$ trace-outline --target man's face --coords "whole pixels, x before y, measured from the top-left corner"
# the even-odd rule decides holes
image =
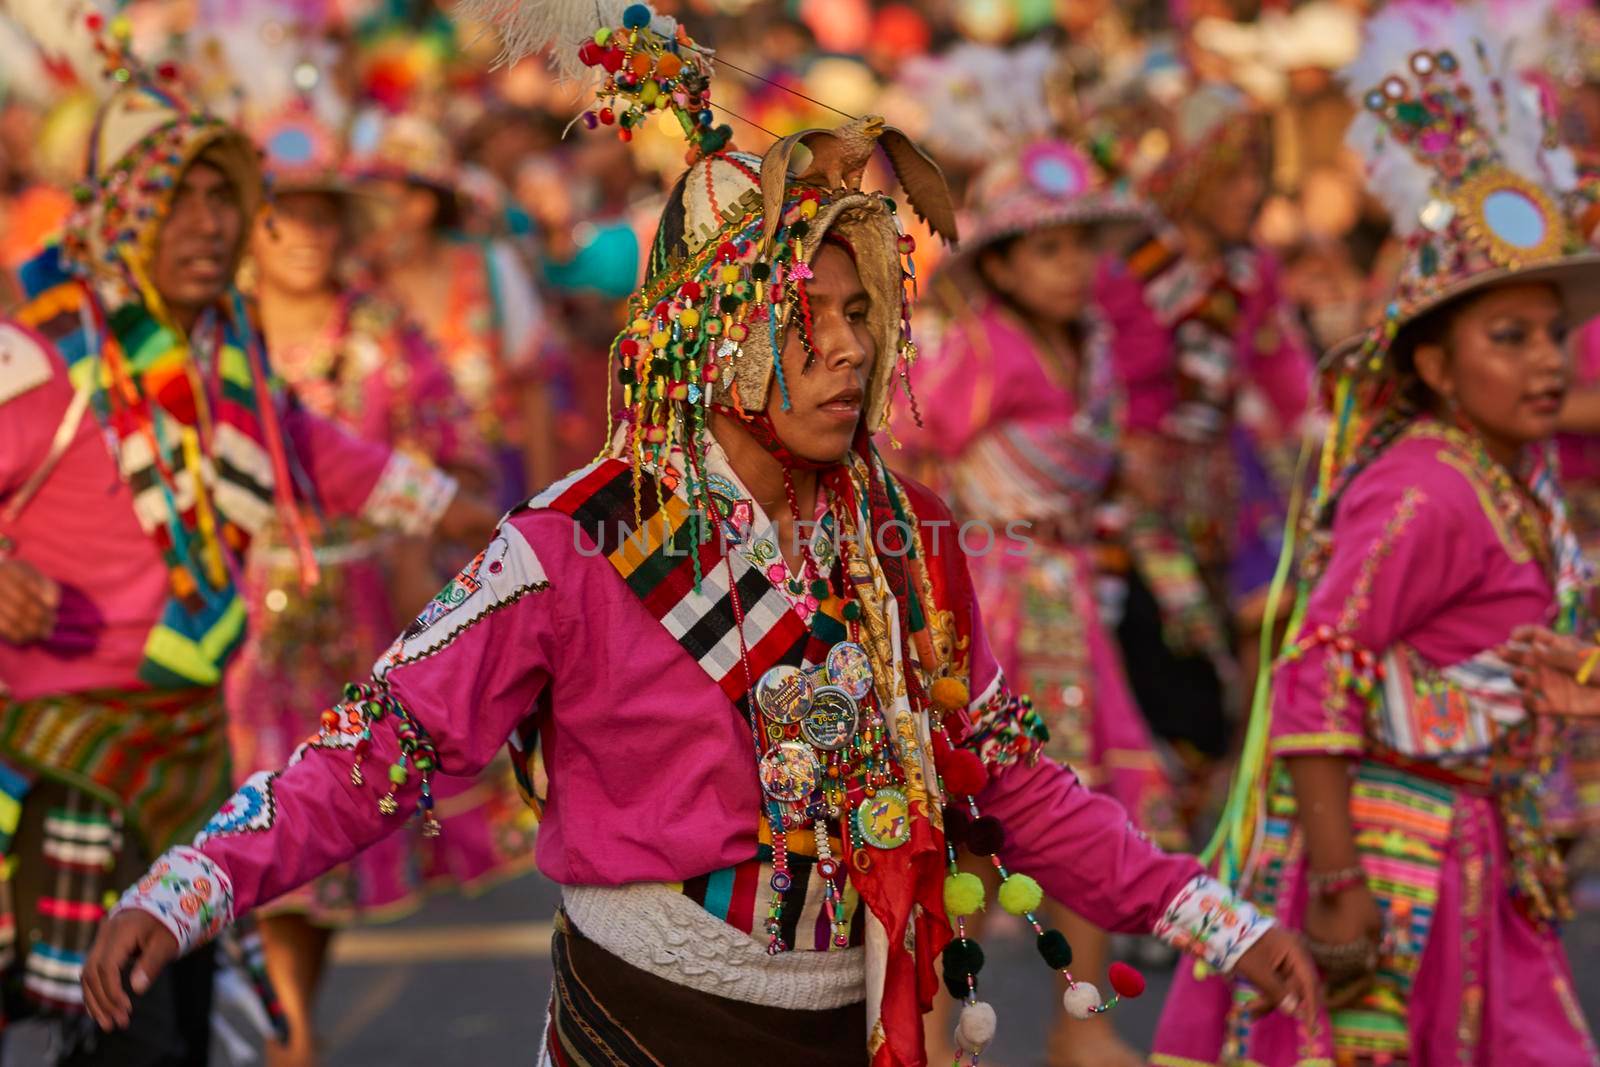
[[[244,216],[239,191],[222,171],[209,163],[196,162],[187,169],[176,186],[170,208],[158,233],[151,269],[151,281],[166,304],[176,313],[195,312],[219,299],[231,283],[244,226]]]
[[[792,408],[785,412],[776,380],[770,385],[767,410],[778,437],[794,454],[816,462],[837,462],[848,453],[864,408],[867,388],[877,354],[875,340],[866,320],[869,301],[854,260],[843,248],[829,244],[823,246],[811,265],[815,276],[806,284],[812,321],[813,354],[805,351],[796,322],[788,329],[781,359]]]

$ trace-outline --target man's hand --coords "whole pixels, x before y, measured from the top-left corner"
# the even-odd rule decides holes
[[[1280,926],[1273,926],[1238,961],[1234,973],[1250,982],[1261,993],[1245,1009],[1252,1014],[1263,1013],[1275,1008],[1297,1017],[1310,1026],[1316,1021],[1319,985],[1315,968],[1300,941]]]
[[[101,925],[82,970],[81,982],[87,1011],[102,1031],[110,1031],[127,1028],[131,1017],[132,1002],[122,983],[122,973],[132,963],[128,984],[136,996],[146,992],[159,972],[178,956],[178,944],[169,930],[150,913],[135,908],[114,914]]]
[[[16,558],[0,558],[0,639],[16,645],[24,645],[45,639],[54,632],[61,596],[60,586],[26,562]]]

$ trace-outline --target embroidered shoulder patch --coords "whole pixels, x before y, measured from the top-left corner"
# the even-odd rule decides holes
[[[502,524],[495,538],[433,598],[373,666],[373,678],[382,682],[390,670],[441,651],[470,625],[532,593],[546,590],[550,583],[540,560],[521,533],[511,524]]]
[[[18,327],[9,323],[0,323],[0,405],[49,382],[54,374],[51,358],[39,343]]]

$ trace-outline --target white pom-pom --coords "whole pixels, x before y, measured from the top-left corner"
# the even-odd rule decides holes
[[[1093,1009],[1099,1006],[1101,1002],[1100,994],[1094,985],[1086,982],[1078,982],[1066,990],[1063,997],[1063,1004],[1068,1014],[1075,1019],[1089,1019],[1093,1013]]]
[[[996,1011],[986,1002],[971,1002],[962,1007],[954,1037],[955,1043],[962,1053],[981,1054],[994,1038],[997,1028]]]

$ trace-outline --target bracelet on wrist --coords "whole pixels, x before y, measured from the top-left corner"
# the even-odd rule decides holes
[[[1312,894],[1325,898],[1330,898],[1359,885],[1365,885],[1367,880],[1365,869],[1359,865],[1332,871],[1312,871],[1307,874],[1308,886]]]

